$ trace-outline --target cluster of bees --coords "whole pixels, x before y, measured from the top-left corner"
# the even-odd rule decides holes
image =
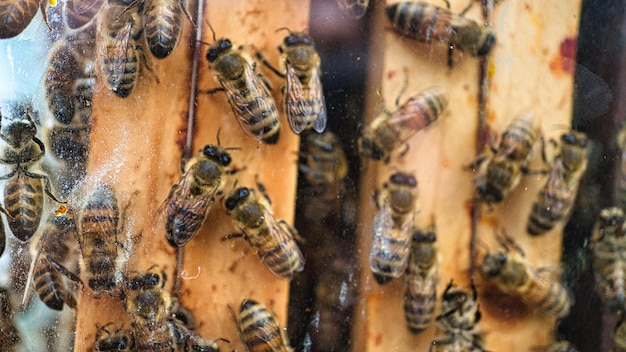
[[[37,230],[42,212],[44,193],[61,205],[86,173],[91,127],[90,117],[96,70],[101,73],[109,89],[123,99],[131,94],[142,65],[151,70],[142,48],[146,44],[155,59],[164,59],[175,49],[184,15],[193,23],[182,1],[150,0],[143,2],[110,0],[100,7],[98,2],[86,4],[68,0],[64,6],[65,23],[72,30],[53,48],[45,78],[48,108],[54,119],[47,131],[48,147],[67,173],[58,186],[61,197],[52,194],[47,175],[30,170],[45,154],[44,144],[36,136],[36,126],[27,109],[22,115],[2,116],[0,136],[6,144],[1,163],[16,167],[1,179],[6,181],[3,212],[15,237],[27,242]],[[130,329],[108,325],[96,327],[95,351],[158,350],[218,351],[217,340],[210,341],[196,333],[194,319],[164,287],[166,277],[150,271],[126,275],[120,268],[118,235],[123,231],[124,208],[120,209],[113,187],[104,185],[93,188],[82,208],[51,215],[40,228],[41,238],[33,245],[36,256],[31,274],[40,299],[52,309],[76,308],[75,289],[86,284],[94,293],[118,292],[133,323]],[[410,172],[396,171],[374,196],[378,210],[373,220],[373,238],[369,261],[374,278],[381,286],[396,278],[404,277],[404,311],[408,329],[415,334],[426,329],[434,319],[442,335],[431,343],[430,351],[488,351],[479,324],[481,316],[476,287],[458,288],[451,280],[442,295],[440,313],[435,317],[441,257],[437,249],[435,219],[427,229],[416,227],[418,181]],[[499,145],[472,162],[468,168],[478,172],[474,180],[475,202],[493,206],[507,197],[525,174],[536,172],[547,174],[547,180],[529,214],[527,234],[538,237],[568,219],[587,163],[587,136],[577,131],[567,131],[554,143],[556,153],[549,162],[534,113],[523,113],[501,133]],[[344,153],[332,132],[325,132],[327,119],[320,75],[320,59],[307,33],[289,31],[280,49],[279,69],[274,67],[257,51],[256,58],[285,81],[283,108],[292,131],[303,136],[306,162],[299,167],[309,184],[325,188],[319,207],[321,213],[337,193],[347,168]],[[242,169],[231,168],[230,148],[221,147],[218,134],[217,145],[207,145],[184,165],[181,180],[174,185],[158,211],[159,226],[164,226],[167,240],[173,247],[184,247],[197,233],[218,197],[224,192],[227,179]],[[207,93],[224,92],[241,129],[261,143],[276,144],[280,135],[279,110],[262,75],[255,72],[256,63],[249,54],[226,38],[215,39],[205,54],[209,67],[220,87]],[[300,236],[294,227],[272,215],[272,201],[259,181],[255,187],[235,187],[223,197],[223,206],[239,233],[227,234],[223,239],[243,237],[274,275],[289,280],[304,269],[304,257],[296,242]],[[566,288],[546,268],[536,268],[525,258],[523,250],[508,236],[498,236],[502,251],[484,251],[479,269],[480,276],[503,293],[519,296],[524,303],[544,314],[560,318],[568,316],[571,302]],[[479,57],[488,55],[496,40],[493,31],[447,9],[419,2],[401,2],[385,8],[394,30],[423,43],[443,43],[450,46],[448,64],[452,66],[452,48]],[[358,144],[361,157],[389,163],[413,135],[436,122],[449,103],[445,91],[433,86],[410,98],[395,111],[383,113],[365,128]],[[625,214],[618,208],[603,210],[597,236],[593,245],[598,285],[605,288],[603,297],[606,306],[623,311],[626,294],[622,259],[619,255]],[[251,351],[283,351],[292,349],[270,310],[252,299],[243,300],[237,320],[241,336]],[[7,37],[15,36],[28,25],[40,4],[43,13],[47,2],[25,1],[15,27],[0,30]],[[534,148],[541,139],[546,170],[529,170]],[[339,1],[342,8],[362,17],[368,1]],[[74,255],[82,257],[80,274],[66,266]],[[563,341],[548,348],[551,352],[575,350],[572,346]],[[0,19],[14,16],[15,7],[0,9]],[[624,346],[626,333],[617,334],[616,345]],[[79,244],[79,254],[72,253],[74,242]]]

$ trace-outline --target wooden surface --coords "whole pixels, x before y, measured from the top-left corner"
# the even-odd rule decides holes
[[[231,152],[233,166],[246,169],[229,180],[224,192],[230,192],[236,179],[241,186],[254,187],[255,176],[266,185],[273,202],[275,216],[292,222],[295,191],[297,136],[293,135],[281,113],[282,130],[279,143],[272,146],[258,144],[241,130],[223,93],[198,95],[195,102],[195,123],[193,128],[187,124],[191,89],[210,89],[218,86],[209,71],[205,56],[208,46],[199,44],[196,48],[195,28],[184,18],[182,35],[178,45],[169,57],[163,60],[155,60],[145,49],[152,72],[141,70],[138,85],[128,98],[121,99],[109,92],[99,80],[94,99],[92,140],[87,185],[103,182],[114,184],[121,207],[129,203],[124,233],[120,239],[129,253],[124,271],[146,270],[155,264],[166,269],[169,279],[167,287],[172,287],[177,252],[167,244],[163,228],[153,226],[157,209],[166,197],[172,185],[180,179],[180,166],[188,131],[193,130],[193,155],[206,144],[216,144],[217,131],[221,128],[221,146],[241,148]],[[235,230],[220,204],[216,204],[197,236],[185,247],[180,298],[182,304],[193,311],[200,334],[209,339],[224,338],[230,341],[225,350],[243,350],[229,305],[237,309],[244,298],[252,298],[267,305],[276,313],[283,326],[286,320],[288,281],[279,279],[269,272],[253,250],[242,240],[220,241],[221,237]],[[211,1],[206,3],[203,19],[196,22],[203,32],[202,41],[212,44],[213,38],[205,20],[209,20],[218,38],[229,37],[235,46],[244,45],[249,52],[254,53],[252,46],[263,52],[270,62],[277,64],[278,48],[286,32],[275,32],[280,26],[300,31],[308,26],[308,1],[260,1]],[[120,300],[105,294],[95,299],[86,288],[79,297],[75,350],[86,351],[93,343],[97,324],[102,325],[112,321],[129,323]],[[276,76],[266,71],[274,89],[272,93],[280,106],[282,81]],[[192,59],[197,56],[199,63],[199,78],[197,87],[191,87]],[[187,6],[195,22],[196,1],[188,1]]]
[[[446,65],[447,47],[417,43],[390,30],[381,31],[371,51],[373,63],[380,61],[374,56],[382,54],[382,65],[371,65],[369,121],[382,110],[374,87],[380,87],[387,108],[391,110],[404,79],[403,68],[409,68],[409,87],[403,99],[429,86],[437,85],[447,90],[450,103],[438,122],[411,138],[409,151],[400,162],[389,165],[368,161],[362,180],[361,234],[362,296],[355,327],[356,351],[427,351],[430,343],[437,335],[434,324],[422,334],[412,335],[405,327],[402,305],[403,280],[396,280],[385,286],[378,286],[369,271],[368,257],[372,234],[371,225],[375,207],[371,199],[372,192],[396,169],[415,172],[419,185],[419,213],[415,222],[423,227],[429,223],[431,214],[435,216],[442,259],[438,296],[452,278],[458,285],[468,285],[470,279],[471,199],[473,195],[472,179],[474,175],[463,168],[474,160],[478,122],[479,60],[456,51],[454,68],[449,71]],[[498,134],[520,111],[532,109],[541,120],[542,129],[546,140],[557,137],[568,128],[572,110],[573,73],[580,3],[528,1],[499,1],[488,23],[496,33],[497,41],[487,62],[487,73],[491,81],[487,89],[487,125]],[[529,261],[539,267],[557,267],[560,259],[562,225],[539,238],[530,238],[525,229],[529,211],[543,182],[543,176],[526,176],[505,201],[489,210],[484,206],[477,230],[478,239],[495,250],[494,232],[503,228],[525,251]],[[487,338],[486,349],[492,351],[529,351],[531,347],[544,345],[553,339],[554,319],[546,318],[526,309],[497,302],[475,273],[483,318],[480,325]],[[381,5],[377,4],[374,25],[390,27]],[[466,16],[481,23],[481,6],[476,3]],[[467,5],[467,1],[451,1],[451,9],[458,13]],[[531,166],[541,166],[539,153]]]

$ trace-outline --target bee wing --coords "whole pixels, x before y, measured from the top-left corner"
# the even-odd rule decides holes
[[[102,0],[66,0],[66,6],[70,6],[76,13],[81,14],[85,14],[89,12],[93,9],[101,6]]]
[[[246,96],[240,94],[241,88],[236,87],[235,84],[240,84],[232,81],[219,80],[224,89],[228,100],[239,123],[245,132],[260,142],[263,136],[263,129],[259,129],[258,135],[254,135],[250,130],[249,126],[258,122],[259,117],[255,111],[276,111],[275,103],[267,87],[260,77],[255,74],[250,65],[246,63],[244,66],[244,71],[245,89],[247,89]],[[255,97],[251,102],[247,97]]]
[[[299,134],[307,127],[312,114],[313,114],[312,105],[307,103],[309,90],[304,88],[301,81],[297,76],[292,65],[287,64],[286,69],[286,76],[285,109],[288,121],[294,133]]]
[[[357,19],[363,16],[366,12],[369,4],[369,0],[336,0],[343,14],[350,16],[353,18]]]
[[[316,132],[321,133],[325,130],[327,122],[326,108],[324,95],[319,73],[319,67],[312,70],[312,74],[309,83],[309,87],[310,101],[314,102],[318,102],[319,105],[313,105],[320,109],[319,110],[316,117],[312,123],[312,127]]]
[[[122,81],[128,54],[128,48],[132,26],[132,22],[129,22],[122,28],[109,43],[113,43],[108,45],[106,40],[104,46],[105,54],[99,56],[103,58],[108,58],[108,62],[104,61],[105,70],[110,76],[108,80],[113,91],[119,86]]]
[[[391,252],[393,249],[388,247],[389,242],[385,239],[390,238],[393,227],[393,220],[391,214],[391,208],[389,202],[385,201],[381,208],[374,217],[373,226],[374,233],[370,253],[370,266],[372,266],[377,259],[379,254]]]

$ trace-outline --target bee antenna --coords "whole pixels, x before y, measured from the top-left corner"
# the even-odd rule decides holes
[[[225,148],[223,149],[227,151],[232,150],[240,150],[243,148],[239,147],[227,147],[229,148]]]
[[[212,45],[210,43],[199,40],[197,42],[201,44],[204,44],[210,46]]]
[[[294,32],[292,31],[287,27],[281,27],[277,29],[276,28],[275,33],[280,31],[285,30],[289,32],[291,34]]]
[[[397,97],[395,103],[397,108],[400,104],[400,99],[401,97],[405,92],[408,86],[408,83],[409,71],[408,67],[404,66],[403,69],[404,75],[404,79],[402,87]]]
[[[216,43],[216,36],[215,32],[213,28],[209,22],[210,21],[206,20],[205,21],[210,29],[212,33],[214,43],[215,41]]]
[[[221,146],[220,139],[220,137],[221,127],[219,127],[217,132],[217,136],[216,137],[218,146]]]

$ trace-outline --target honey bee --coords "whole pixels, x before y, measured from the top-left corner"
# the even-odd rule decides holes
[[[112,352],[117,351],[122,352],[126,351],[127,352],[134,351],[134,341],[133,336],[130,331],[127,330],[120,327],[113,331],[111,331],[106,327],[114,323],[109,323],[109,324],[99,327],[95,337],[94,348],[96,352]]]
[[[172,295],[168,315],[168,324],[170,324],[174,337],[175,342],[178,346],[182,346],[184,351],[195,352],[220,352],[217,343],[220,340],[228,342],[230,341],[221,338],[216,340],[211,341],[204,338],[196,332],[194,331],[196,327],[195,320],[191,312],[186,309],[181,305],[176,297]]]
[[[624,224],[625,218],[623,210],[617,207],[612,207],[601,210],[591,245],[592,255],[592,266],[594,273],[596,285],[600,295],[600,298],[604,305],[614,310],[626,310],[626,259],[623,254],[626,253],[626,238],[624,235]]]
[[[143,33],[143,25],[141,13],[143,4],[132,0],[108,0],[107,6],[102,11],[99,26],[103,38],[98,43],[98,56],[101,60],[100,68],[106,80],[107,87],[117,95],[122,98],[128,97],[134,88],[137,79],[139,55],[137,41]]]
[[[390,113],[385,112],[372,121],[366,129],[359,141],[359,147],[361,155],[375,160],[380,160],[389,161],[392,153],[402,146],[406,144],[407,140],[417,132],[432,124],[436,120],[446,107],[448,103],[444,90],[436,87],[431,87],[410,98],[395,111]]]
[[[496,37],[494,33],[485,27],[480,25],[474,21],[463,17],[468,8],[460,14],[453,13],[448,9],[441,8],[429,3],[404,1],[386,6],[386,13],[395,30],[412,39],[428,44],[438,42],[449,47],[448,66],[452,67],[452,50],[457,49],[479,57],[487,55],[495,43]]]
[[[222,193],[226,180],[224,176],[234,174],[238,169],[225,170],[231,164],[231,157],[225,148],[220,147],[218,141],[218,145],[207,145],[200,151],[196,157],[189,160],[185,166],[184,174],[179,183],[173,186],[166,200],[160,208],[158,213],[168,213],[165,226],[167,240],[173,246],[183,246],[194,236],[204,221],[216,196]]]
[[[123,227],[123,221],[120,221],[120,212],[114,190],[109,184],[104,184],[96,186],[88,197],[85,205],[78,215],[78,222],[79,242],[82,255],[81,272],[87,279],[88,286],[95,292],[109,291],[115,288],[122,278],[117,264],[119,243],[117,237]]]
[[[481,276],[487,280],[494,282],[498,288],[504,293],[516,295],[531,308],[536,309],[542,313],[558,318],[563,318],[569,314],[571,302],[569,294],[564,286],[559,281],[554,279],[552,273],[546,268],[536,269],[527,261],[521,249],[508,237],[497,237],[505,251],[485,254],[479,269]],[[516,250],[511,252],[511,247]]]
[[[94,64],[95,26],[91,24],[89,28],[68,36],[57,44],[53,49],[50,56],[44,80],[48,109],[53,116],[46,127],[45,133],[51,154],[63,163],[51,173],[51,177],[61,194],[67,196],[86,175],[86,165],[88,156],[91,131],[91,112],[95,81]]]
[[[541,191],[537,200],[533,205],[527,224],[527,233],[537,236],[550,230],[560,221],[567,221],[570,215],[575,200],[582,175],[586,171],[587,159],[586,155],[587,139],[584,133],[572,131],[561,135],[561,152],[555,159],[549,173],[545,186]]]
[[[369,5],[369,0],[337,0],[339,7],[343,13],[356,19],[361,18],[366,12]]]
[[[382,191],[377,194],[376,202],[379,210],[374,219],[374,234],[369,256],[370,268],[377,282],[382,285],[387,283],[403,274],[405,270],[409,256],[414,215],[416,211],[417,187],[417,181],[413,175],[401,172],[397,172],[391,175],[388,182],[384,183]]]
[[[292,352],[293,350],[289,345],[288,337],[285,332],[280,326],[271,311],[263,305],[251,299],[246,299],[241,304],[238,322],[238,326],[242,340],[251,352]]]
[[[325,102],[320,76],[321,59],[315,49],[312,37],[305,32],[290,32],[279,48],[280,54],[280,70],[276,69],[265,60],[260,53],[256,53],[264,64],[281,77],[286,78],[286,85],[284,91],[284,109],[293,132],[299,134],[311,126],[316,132],[321,133],[325,130],[327,120]]]
[[[173,326],[167,322],[168,314],[168,309],[171,305],[171,298],[168,292],[163,289],[166,278],[164,271],[161,275],[151,271],[138,273],[132,277],[127,279],[125,283],[125,309],[132,319],[132,325],[134,333],[136,349],[139,351],[170,351],[174,350],[176,343],[174,336]]]
[[[412,333],[416,333],[426,329],[430,323],[434,315],[437,298],[437,286],[439,281],[438,272],[438,251],[435,245],[436,239],[434,224],[427,231],[415,230],[412,237],[411,246],[411,251],[405,276],[404,310],[406,322],[409,329]]]
[[[54,310],[62,310],[64,305],[76,309],[76,300],[73,292],[76,288],[71,286],[81,282],[78,276],[65,267],[74,256],[76,249],[74,245],[77,241],[78,235],[76,225],[71,216],[62,216],[50,215],[42,227],[39,239],[35,246],[31,247],[34,251],[32,273],[36,291],[41,300],[45,305]],[[68,282],[65,278],[70,279],[73,283]]]
[[[469,168],[478,168],[478,175],[473,179],[477,196],[477,200],[488,203],[497,203],[503,200],[505,196],[519,184],[523,172],[526,172],[532,157],[532,149],[539,133],[534,113],[528,112],[517,117],[503,132],[500,143],[497,149],[492,148],[492,156],[480,155]]]
[[[0,4],[0,39],[5,39],[14,37],[18,35],[29,25],[36,14],[39,8],[47,25],[48,23],[46,13],[47,0],[12,0],[10,1],[2,1]]]
[[[0,178],[6,181],[4,192],[4,200],[9,226],[13,234],[21,241],[26,242],[33,236],[39,225],[44,201],[43,196],[44,192],[54,200],[60,202],[51,192],[49,179],[46,174],[38,173],[30,170],[34,163],[39,162],[45,154],[45,147],[42,141],[36,136],[37,129],[27,106],[23,112],[19,106],[13,116],[4,115],[0,114],[0,138],[5,142],[6,146],[0,157],[0,163],[16,166],[13,170]]]
[[[258,255],[270,271],[279,277],[291,280],[295,274],[301,272],[304,268],[304,258],[294,239],[298,235],[297,230],[283,220],[276,220],[271,210],[271,202],[265,193],[263,185],[259,184],[259,190],[264,193],[264,197],[258,197],[253,189],[241,187],[234,189],[227,197],[224,202],[225,209],[232,218],[235,226],[241,233],[227,235],[223,239],[243,237],[250,246],[256,250]]]
[[[274,100],[264,79],[257,75],[254,71],[256,65],[250,56],[240,48],[234,48],[230,40],[226,39],[215,40],[215,35],[213,31],[214,43],[207,51],[206,56],[216,81],[218,81],[225,92],[229,103],[240,125],[245,132],[256,139],[268,144],[274,144],[278,141],[280,129],[279,115]]]
[[[76,29],[84,26],[91,22],[102,6],[102,4],[106,0],[66,0],[64,3],[63,11],[65,22],[70,29]]]
[[[153,55],[158,59],[162,59],[168,56],[175,47],[181,32],[182,22],[182,11],[191,20],[189,15],[185,7],[186,0],[146,0],[143,11],[144,21],[144,31],[148,45]]]
[[[301,162],[299,166],[299,170],[308,183],[308,188],[303,188],[302,193],[306,195],[307,200],[303,202],[304,212],[311,221],[319,223],[333,212],[338,215],[341,211],[342,201],[344,190],[344,180],[348,173],[348,162],[339,138],[333,132],[327,131],[321,134],[315,133],[304,133],[301,142]]]
[[[445,334],[445,338],[432,341],[429,351],[452,352],[464,351],[477,352],[482,352],[486,351],[484,347],[484,336],[478,324],[481,318],[481,314],[477,300],[477,291],[472,281],[470,288],[471,290],[471,295],[464,289],[455,287],[452,280],[447,286],[442,296],[441,312],[436,319],[436,323],[440,331]]]

